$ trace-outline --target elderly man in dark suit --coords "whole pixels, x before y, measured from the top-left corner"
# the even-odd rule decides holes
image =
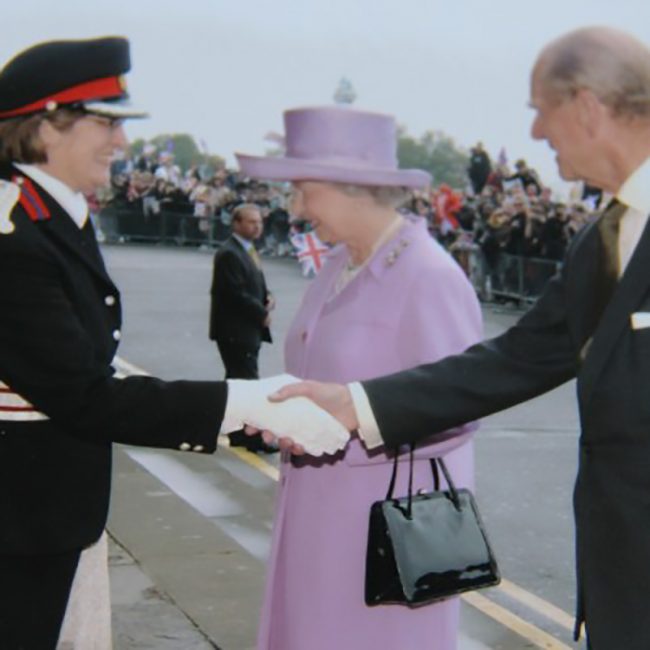
[[[274,300],[267,288],[259,257],[254,242],[261,236],[263,229],[262,215],[258,206],[248,203],[237,206],[233,212],[231,237],[220,247],[214,256],[209,335],[216,343],[224,365],[226,379],[255,379],[259,378],[258,357],[262,341],[271,342],[270,325],[270,313],[274,306]],[[277,446],[266,444],[260,435],[248,436],[242,431],[230,433],[230,446],[243,446],[249,450],[270,453],[277,451]]]
[[[326,407],[351,430],[357,430],[370,448],[380,443],[395,447],[517,404],[576,377],[582,430],[575,498],[578,597],[576,638],[585,622],[592,650],[648,650],[650,646],[650,516],[650,224],[650,49],[632,36],[609,28],[584,28],[556,39],[543,50],[532,71],[530,104],[535,113],[531,136],[547,141],[555,151],[561,176],[570,181],[581,179],[616,196],[598,220],[578,233],[567,253],[562,271],[550,284],[535,306],[506,333],[438,363],[346,387],[330,384],[304,383],[281,390],[278,399],[304,394]]]

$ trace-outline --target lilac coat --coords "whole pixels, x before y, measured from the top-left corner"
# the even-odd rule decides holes
[[[367,607],[364,602],[365,557],[370,504],[385,497],[392,465],[383,449],[368,453],[362,443],[354,438],[344,453],[325,460],[283,457],[268,576],[258,640],[258,650],[455,650],[459,608],[457,599],[413,610],[397,605]],[[460,352],[481,337],[481,312],[473,290],[460,268],[429,235],[423,221],[407,221],[394,238],[378,250],[371,261],[339,295],[328,301],[335,281],[349,258],[344,245],[333,250],[325,266],[309,287],[286,338],[286,371],[303,378],[341,382],[368,379]],[[455,436],[443,442],[421,446],[417,452],[414,488],[432,489],[431,468],[426,458],[444,454],[457,485],[471,485],[473,473],[472,424],[455,430]],[[408,466],[401,464],[396,495],[405,493]]]

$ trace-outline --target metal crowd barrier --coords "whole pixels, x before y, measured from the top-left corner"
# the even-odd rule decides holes
[[[158,214],[145,214],[139,210],[109,206],[99,213],[99,222],[105,241],[110,243],[133,242],[154,243],[158,244],[218,247],[230,234],[230,228],[217,217],[204,218],[185,213],[163,210]],[[559,270],[561,263],[549,259],[532,258],[501,254],[495,264],[490,266],[477,245],[468,243],[450,252],[466,273],[481,300],[487,301],[506,300],[524,304],[531,304],[540,296],[546,284]]]
[[[230,235],[230,228],[217,217],[197,217],[191,214],[164,210],[157,214],[147,214],[138,210],[108,206],[99,213],[99,224],[105,241],[109,243],[135,242],[154,243],[173,245],[207,246],[216,247]]]
[[[501,300],[527,304],[533,304],[543,291],[548,281],[560,270],[561,262],[553,260],[516,256],[502,253],[493,265],[489,265],[478,247],[455,250],[452,254],[468,276],[480,299],[488,302]]]

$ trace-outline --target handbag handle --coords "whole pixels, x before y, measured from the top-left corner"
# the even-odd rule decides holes
[[[442,457],[434,457],[429,459],[432,471],[434,491],[440,491],[440,481],[438,467],[441,469],[447,483],[450,498],[456,510],[461,511],[461,506],[460,499],[457,490],[446,465]],[[409,469],[407,517],[411,517],[412,510],[414,453],[415,443],[409,444]],[[392,500],[396,481],[399,456],[399,450],[396,450],[393,463],[393,467],[390,481],[385,500]]]

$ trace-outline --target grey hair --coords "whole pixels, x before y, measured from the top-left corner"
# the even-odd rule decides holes
[[[335,183],[336,187],[344,194],[351,197],[362,196],[370,196],[375,202],[384,207],[398,208],[405,204],[409,200],[410,196],[409,192],[406,188],[398,186],[371,186],[339,183]]]
[[[591,90],[601,102],[610,108],[615,116],[631,118],[637,117],[650,118],[650,49],[643,43],[627,33],[607,27],[589,27],[573,31],[550,43],[540,55],[536,68],[545,89],[558,102],[573,98],[580,89]]]
[[[245,212],[249,211],[253,211],[257,212],[261,214],[261,210],[259,206],[255,204],[251,203],[244,203],[235,207],[232,212],[232,221],[239,221],[242,217]]]

